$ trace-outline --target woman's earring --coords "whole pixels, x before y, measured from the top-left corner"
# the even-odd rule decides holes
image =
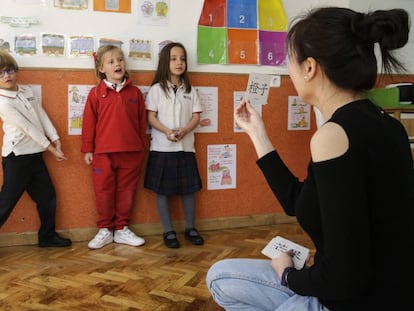
[[[308,75],[305,75],[304,78],[305,81],[308,81],[309,77]]]

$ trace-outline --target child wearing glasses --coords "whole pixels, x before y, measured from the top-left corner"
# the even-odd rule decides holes
[[[6,51],[0,51],[0,117],[3,123],[2,163],[3,171],[3,183],[0,193],[0,228],[7,220],[25,190],[36,204],[41,224],[38,234],[38,242],[40,247],[62,247],[71,245],[71,240],[59,236],[55,230],[56,198],[56,192],[43,158],[43,152],[47,150],[55,156],[56,160],[61,161],[66,159],[61,147],[61,143],[57,131],[40,103],[34,95],[31,88],[17,84],[18,65],[15,59]]]

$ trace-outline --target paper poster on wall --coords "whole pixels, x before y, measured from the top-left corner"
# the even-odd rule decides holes
[[[15,50],[16,54],[23,55],[30,55],[32,56],[37,54],[38,48],[37,50],[37,45],[36,36],[32,34],[23,34],[19,35],[15,35]]]
[[[234,112],[237,107],[238,107],[240,103],[243,99],[246,93],[247,92],[241,91],[234,91],[233,94]],[[261,117],[262,114],[262,104],[253,104],[252,102],[252,107],[258,112]],[[233,128],[235,133],[241,132],[245,132],[237,125],[237,123],[233,117]]]
[[[90,91],[95,85],[68,85],[68,135],[81,135],[82,129],[83,113],[87,98]]]
[[[70,37],[69,38],[69,56],[76,57],[88,57],[92,56],[95,49],[94,37],[92,36],[72,36]]]
[[[130,39],[129,42],[129,50],[128,57],[135,60],[142,61],[151,61],[153,57],[152,46],[153,46],[152,41],[148,40],[140,39]]]
[[[203,108],[203,111],[200,116],[200,122],[199,126],[195,130],[195,132],[200,133],[218,133],[218,87],[206,87],[196,86],[201,104]]]
[[[304,102],[297,96],[288,96],[288,130],[310,130],[310,105]]]
[[[207,189],[210,190],[235,189],[236,187],[236,144],[220,144],[218,145],[208,145],[207,148]]]
[[[131,13],[131,0],[93,0],[93,7],[94,11],[114,12],[117,13]]]
[[[170,0],[137,0],[138,21],[140,24],[155,25],[161,26],[162,25],[166,25],[169,23],[170,9]]]
[[[88,0],[54,0],[54,6],[63,9],[87,9],[88,7]]]
[[[288,19],[281,0],[205,0],[199,19],[197,29],[197,61],[201,64],[256,64],[274,66],[282,66],[286,64],[286,50],[285,45]]]
[[[64,56],[65,54],[65,48],[66,40],[65,35],[61,34],[49,33],[43,33],[41,36],[41,50],[43,55],[50,56]]]

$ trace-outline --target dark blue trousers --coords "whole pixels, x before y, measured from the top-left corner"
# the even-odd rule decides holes
[[[43,159],[42,153],[16,156],[12,153],[6,157],[3,157],[2,161],[3,173],[3,184],[0,193],[0,227],[5,223],[25,190],[28,193],[32,200],[37,204],[37,208],[41,224],[38,234],[39,241],[49,238],[55,233],[56,196],[55,187],[52,182],[47,168]]]

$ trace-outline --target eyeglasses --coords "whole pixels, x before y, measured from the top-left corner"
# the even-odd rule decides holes
[[[17,72],[16,69],[12,68],[8,69],[0,70],[0,78],[3,78],[7,72],[8,76],[9,75],[15,74]]]

